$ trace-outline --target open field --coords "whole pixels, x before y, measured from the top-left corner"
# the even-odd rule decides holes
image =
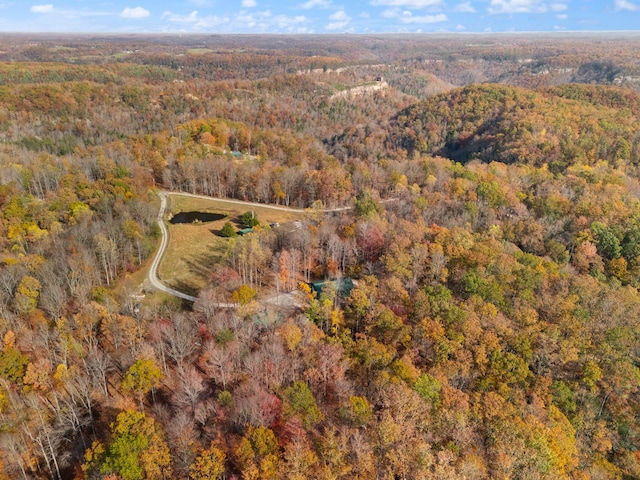
[[[219,236],[219,232],[227,221],[231,222],[239,229],[238,216],[252,209],[262,224],[278,223],[282,224],[302,219],[309,214],[301,212],[276,210],[265,207],[251,207],[240,204],[233,204],[212,199],[196,198],[173,193],[169,198],[169,212],[174,215],[180,212],[194,211],[223,214],[227,216],[220,220],[203,223],[181,224],[167,224],[169,231],[169,243],[158,272],[160,279],[170,287],[192,295],[197,295],[198,291],[206,287],[210,271],[215,264],[221,261],[228,244],[228,239]]]
[[[214,50],[207,48],[191,48],[187,50],[188,55],[189,54],[196,55],[200,55],[214,52]]]

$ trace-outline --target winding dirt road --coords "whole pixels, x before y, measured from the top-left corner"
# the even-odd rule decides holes
[[[163,284],[159,279],[157,275],[157,270],[168,244],[168,230],[164,222],[164,217],[166,206],[166,192],[160,192],[161,203],[157,219],[157,221],[161,231],[161,242],[155,257],[148,272],[148,279],[150,283],[155,289],[191,302],[195,301],[197,298],[171,288]]]

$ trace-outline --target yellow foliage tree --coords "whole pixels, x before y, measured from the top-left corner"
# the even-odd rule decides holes
[[[226,456],[224,452],[213,446],[208,449],[202,451],[189,468],[189,478],[192,480],[217,480],[221,478],[224,473]]]

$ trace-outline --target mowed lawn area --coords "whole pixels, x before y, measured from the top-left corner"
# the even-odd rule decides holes
[[[167,222],[169,233],[169,242],[158,271],[158,275],[163,283],[188,294],[195,295],[208,285],[208,279],[213,266],[221,261],[228,247],[229,239],[221,237],[219,233],[225,223],[229,220],[239,231],[239,216],[248,211],[253,210],[262,226],[274,223],[284,224],[304,219],[309,214],[300,212],[275,210],[267,207],[257,207],[239,204],[232,204],[212,199],[196,198],[172,193],[168,198],[167,213],[174,215],[181,212],[199,212],[223,214],[225,218],[211,222],[183,224],[172,224]]]

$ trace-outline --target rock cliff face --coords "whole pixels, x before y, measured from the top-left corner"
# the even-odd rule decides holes
[[[338,98],[342,98],[355,97],[363,95],[372,92],[380,91],[389,87],[388,83],[384,81],[376,81],[375,84],[362,85],[354,87],[348,88],[346,90],[338,92],[334,94],[330,97],[330,100],[334,100]]]

